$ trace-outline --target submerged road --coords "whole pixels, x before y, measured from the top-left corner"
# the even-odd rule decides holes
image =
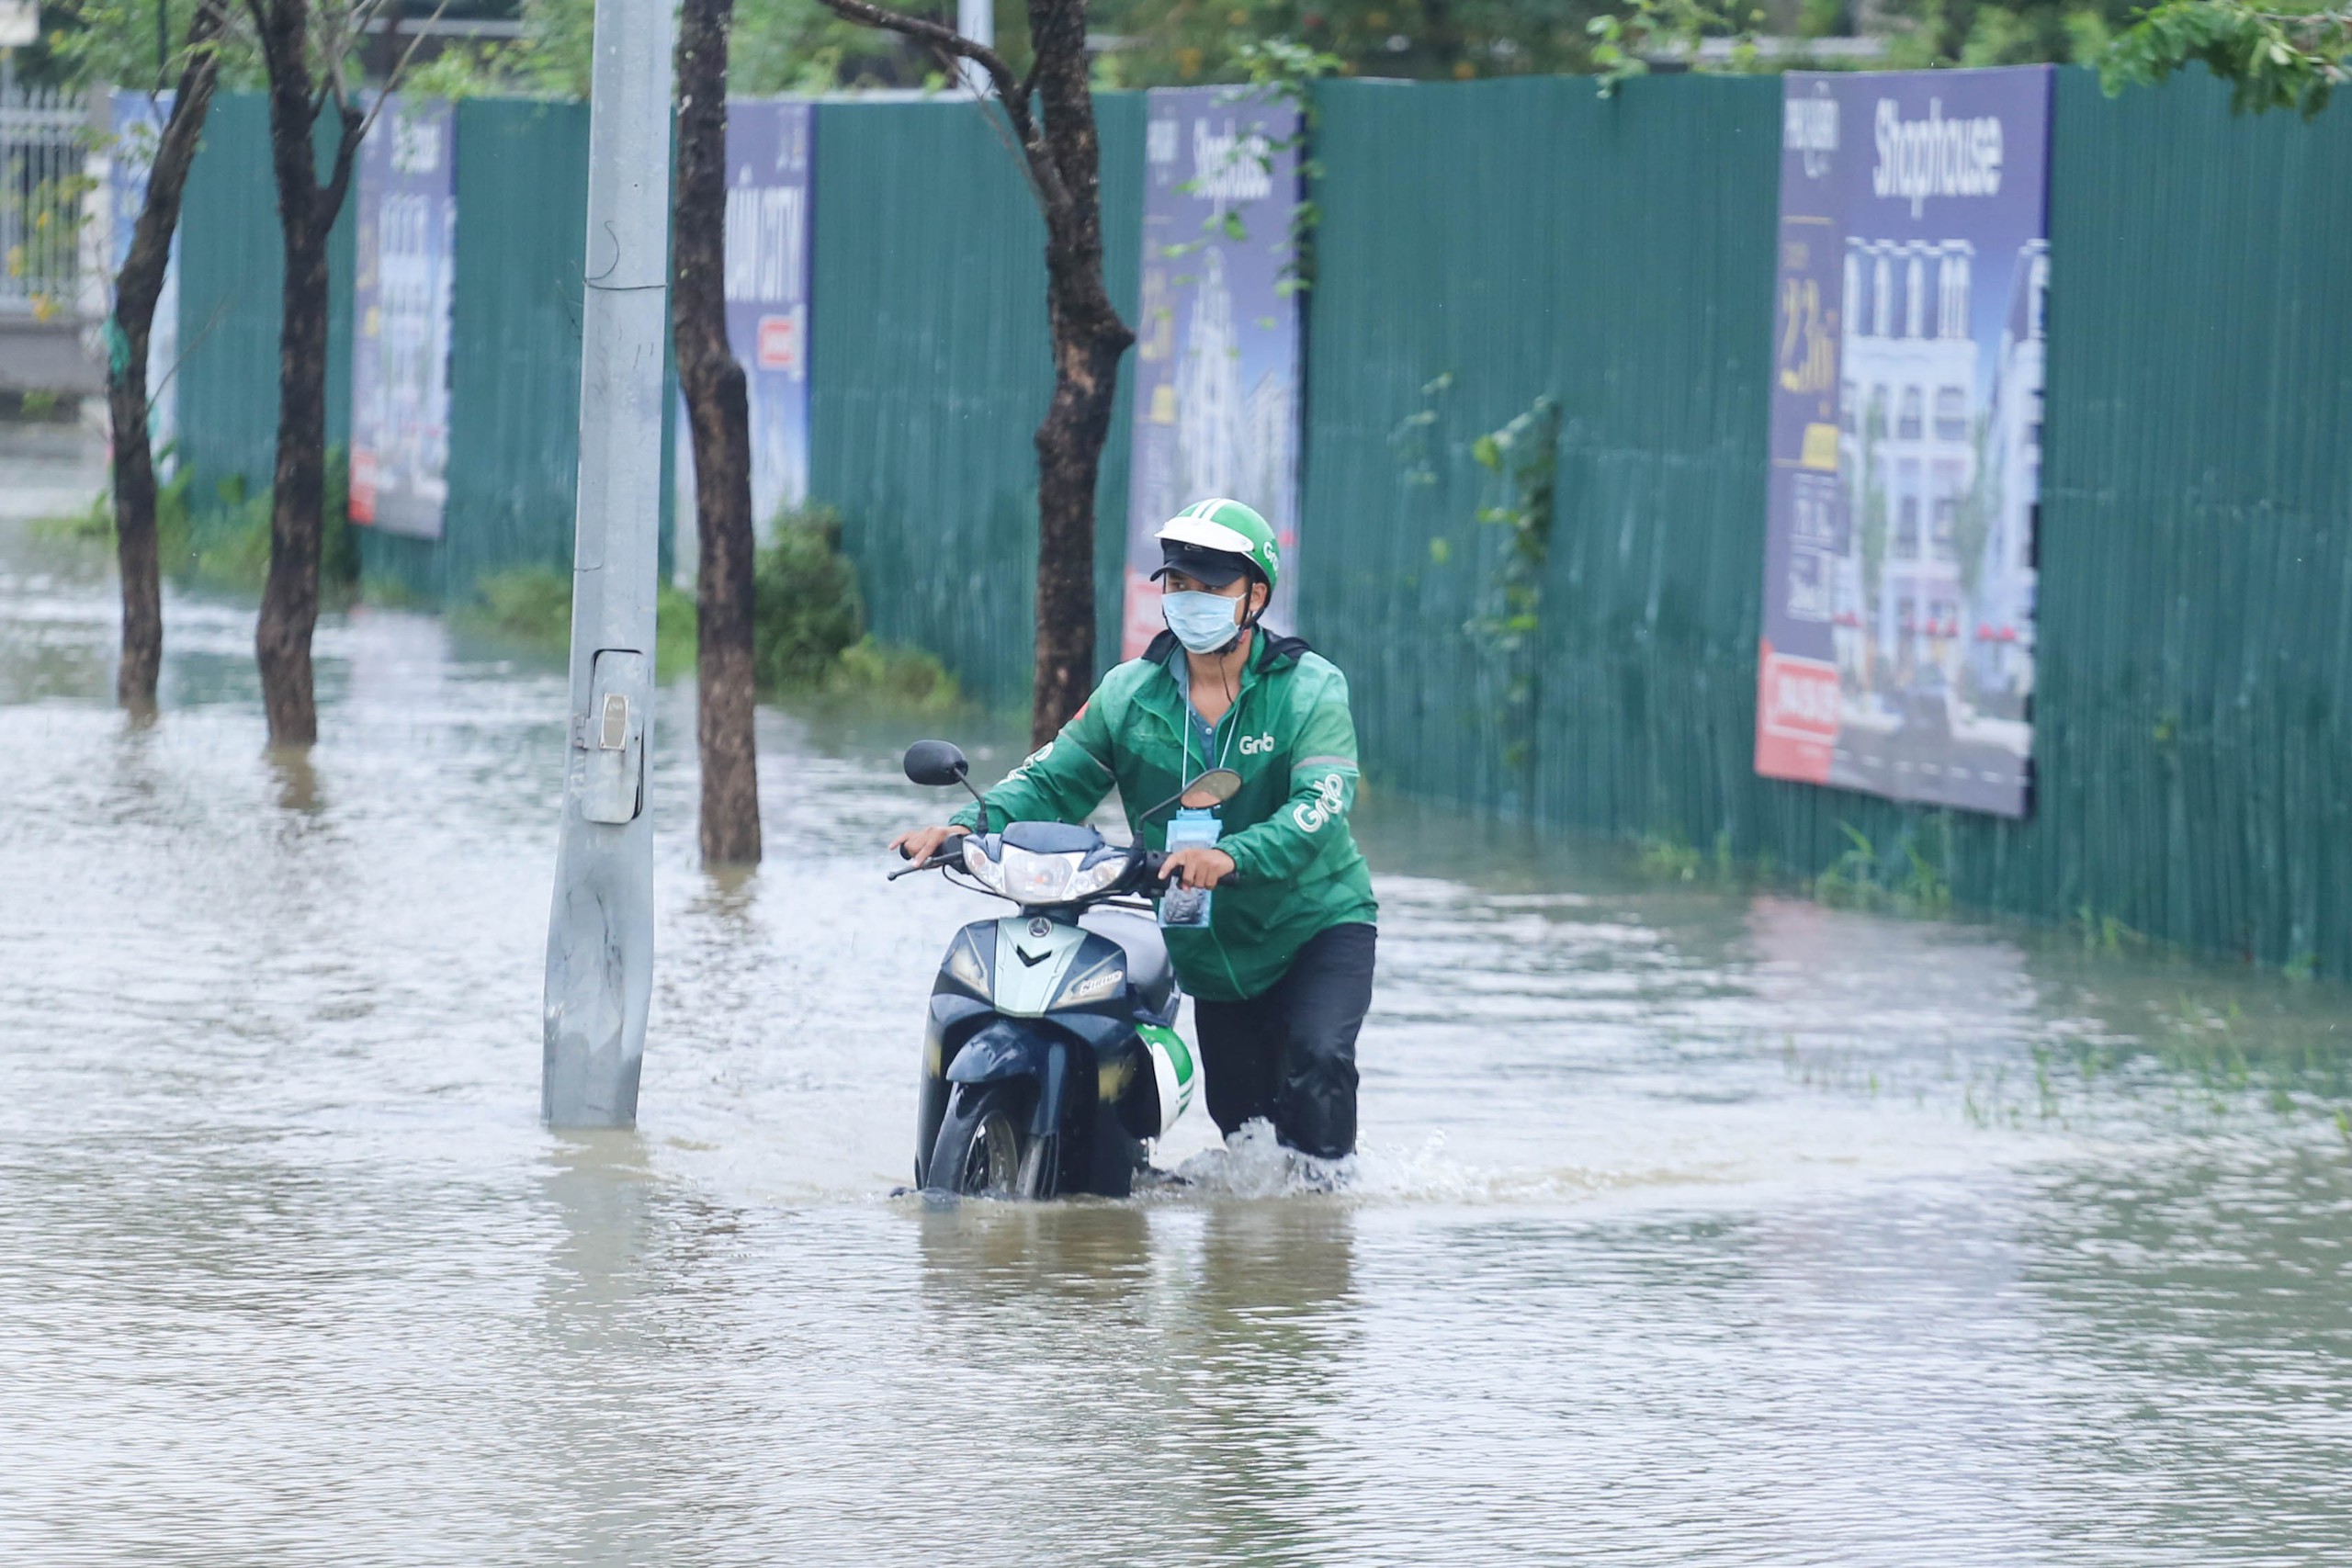
[[[936,1208],[889,1194],[909,1172],[921,998],[949,931],[989,906],[928,879],[885,885],[882,840],[932,808],[893,762],[921,725],[763,710],[761,764],[770,859],[755,875],[712,879],[695,866],[689,687],[658,712],[659,971],[639,1134],[560,1137],[538,1127],[539,987],[561,756],[562,674],[407,613],[330,615],[318,637],[323,741],[306,761],[266,754],[244,605],[175,594],[158,723],[133,725],[110,707],[113,591],[99,557],[39,545],[0,522],[0,715],[10,781],[0,821],[0,1556],[28,1562],[902,1563],[2257,1564],[2352,1556],[2352,1317],[2346,992],[2231,969],[2086,953],[2079,937],[1866,915],[1645,875],[1618,850],[1554,846],[1372,794],[1361,825],[1383,897],[1382,983],[1364,1038],[1363,1156],[1345,1196],[1301,1196],[1194,1121],[1160,1153],[1197,1185],[1129,1203]],[[967,724],[957,739],[1002,767],[1009,740]]]

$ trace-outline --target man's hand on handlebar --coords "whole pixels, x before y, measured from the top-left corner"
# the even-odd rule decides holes
[[[1235,872],[1235,863],[1226,852],[1211,847],[1194,846],[1178,850],[1166,855],[1161,863],[1159,875],[1164,879],[1194,889],[1209,889]]]
[[[908,830],[896,837],[888,846],[904,859],[919,864],[931,860],[953,839],[965,835],[969,830],[960,826],[942,826]]]

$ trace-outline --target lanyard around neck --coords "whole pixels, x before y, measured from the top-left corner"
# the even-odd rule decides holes
[[[1216,725],[1210,726],[1212,745],[1217,749],[1214,768],[1222,768],[1231,747],[1236,726],[1231,726],[1238,708],[1246,684],[1248,671],[1246,661],[1243,671],[1243,688],[1236,690],[1227,712]],[[1192,675],[1190,664],[1185,662],[1182,695],[1187,721],[1182,727],[1182,768],[1180,772],[1180,782],[1188,789],[1194,779],[1182,776],[1190,772],[1191,764],[1190,739],[1194,724],[1206,724],[1191,701]],[[1221,744],[1216,739],[1218,729],[1226,731]]]

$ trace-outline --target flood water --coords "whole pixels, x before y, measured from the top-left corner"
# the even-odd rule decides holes
[[[767,862],[753,876],[715,880],[695,866],[689,691],[670,691],[660,727],[658,977],[638,1133],[566,1137],[537,1125],[540,987],[561,758],[562,673],[412,613],[331,615],[317,640],[323,740],[306,761],[265,751],[246,605],[175,593],[160,720],[136,725],[111,707],[112,587],[100,564],[0,524],[0,708],[10,781],[0,836],[0,1558],[23,1562],[2098,1564],[2315,1563],[2352,1557],[2347,994],[2227,966],[2086,950],[2081,936],[1848,912],[1649,875],[1625,852],[1487,829],[1372,791],[1360,825],[1383,900],[1380,989],[1362,1043],[1363,1154],[1345,1194],[1299,1194],[1195,1121],[1159,1152],[1197,1184],[1125,1203],[935,1206],[906,1197],[922,1000],[948,933],[991,905],[926,878],[885,885],[881,840],[933,808],[893,762],[922,723],[762,712]],[[1006,737],[965,720],[959,737],[1007,761]]]

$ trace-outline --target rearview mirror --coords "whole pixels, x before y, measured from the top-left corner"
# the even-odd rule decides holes
[[[1229,800],[1238,792],[1243,781],[1237,772],[1227,769],[1215,769],[1202,774],[1180,795],[1180,804],[1186,808],[1204,808],[1221,805]]]
[[[916,784],[933,786],[951,786],[966,781],[970,767],[960,749],[946,740],[924,739],[913,743],[904,754],[903,768],[908,779]]]

